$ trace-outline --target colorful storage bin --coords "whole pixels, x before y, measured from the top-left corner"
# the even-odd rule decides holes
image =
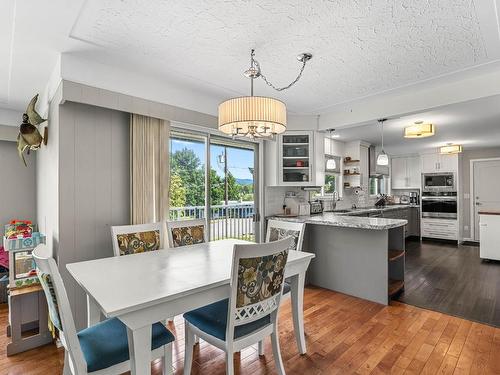
[[[4,246],[7,251],[18,250],[28,249],[32,249],[42,243],[45,243],[45,235],[39,232],[33,232],[31,237],[21,238],[10,239],[4,238]]]

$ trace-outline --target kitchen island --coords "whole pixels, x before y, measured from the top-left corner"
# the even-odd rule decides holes
[[[317,254],[309,268],[308,279],[310,284],[351,295],[383,304],[388,304],[390,297],[404,288],[405,246],[405,235],[404,230],[407,220],[370,217],[349,216],[344,213],[327,212],[322,214],[292,217],[273,216],[267,219],[306,223],[303,250]]]

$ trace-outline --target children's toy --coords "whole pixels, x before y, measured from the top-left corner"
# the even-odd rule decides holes
[[[35,270],[35,265],[32,256],[33,249],[38,245],[45,242],[45,235],[36,231],[38,228],[29,221],[24,221],[14,220],[6,226],[5,230],[4,245],[5,250],[9,253],[9,285],[10,289],[25,287],[34,285],[39,283]]]
[[[25,220],[13,220],[5,226],[5,236],[7,239],[22,238],[26,238],[31,237],[34,230],[34,227],[31,221]]]

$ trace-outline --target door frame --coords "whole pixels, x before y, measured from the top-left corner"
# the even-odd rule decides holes
[[[489,158],[471,159],[470,162],[469,178],[470,182],[470,193],[469,197],[470,217],[470,237],[473,241],[477,241],[480,239],[476,237],[476,225],[474,197],[475,197],[474,184],[475,183],[474,178],[474,170],[476,163],[492,161],[500,161],[500,157],[492,157],[494,158]]]

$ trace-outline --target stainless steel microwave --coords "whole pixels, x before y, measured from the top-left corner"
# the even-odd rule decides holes
[[[422,192],[456,192],[456,185],[455,174],[451,172],[445,173],[422,173]]]

